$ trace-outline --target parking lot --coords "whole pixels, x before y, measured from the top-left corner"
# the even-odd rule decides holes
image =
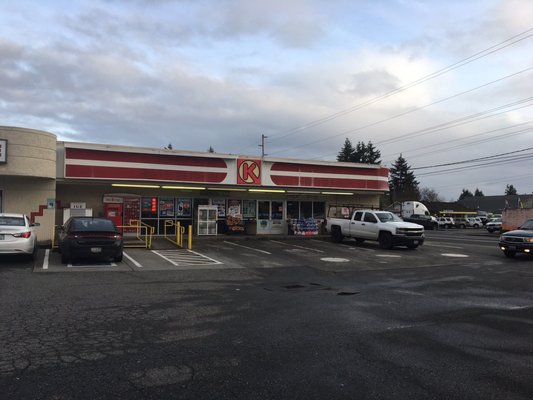
[[[533,257],[506,258],[496,246],[497,235],[474,229],[427,232],[427,243],[415,250],[400,248],[384,250],[374,243],[356,244],[350,240],[338,245],[325,238],[263,238],[258,241],[227,237],[194,241],[194,252],[178,249],[158,239],[153,250],[127,249],[123,262],[95,264],[88,262],[61,265],[59,253],[40,249],[35,263],[10,257],[0,261],[0,394],[9,399],[123,399],[170,398],[195,399],[373,399],[377,398],[426,399],[532,399],[533,366]]]
[[[427,267],[434,267],[459,264],[467,261],[472,265],[494,265],[501,264],[514,260],[506,260],[497,246],[498,234],[490,234],[481,229],[471,230],[426,231],[427,240],[423,246],[415,250],[410,250],[402,247],[391,250],[380,249],[377,243],[369,242],[356,245],[354,241],[347,239],[341,244],[332,243],[327,237],[315,238],[282,237],[257,238],[235,237],[195,238],[193,250],[181,249],[161,238],[156,239],[152,250],[137,248],[125,248],[123,261],[119,263],[82,260],[66,265],[60,263],[60,256],[57,251],[41,249],[34,266],[34,272],[83,271],[132,271],[226,269],[267,268],[287,268],[303,265],[325,271],[368,270]]]

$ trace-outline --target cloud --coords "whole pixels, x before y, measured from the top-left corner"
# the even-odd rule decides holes
[[[395,76],[384,70],[377,70],[357,72],[353,76],[352,86],[346,90],[358,97],[375,96],[390,92],[400,87],[400,80]]]
[[[495,126],[526,121],[529,109],[389,144],[384,141],[531,95],[531,73],[410,114],[386,121],[391,117],[532,65],[530,45],[525,42],[358,110],[310,127],[312,122],[350,108],[416,80],[512,35],[529,21],[530,5],[514,0],[493,3],[493,8],[482,7],[484,1],[467,2],[453,1],[435,10],[420,3],[390,1],[386,7],[366,2],[343,1],[327,3],[312,0],[274,1],[223,0],[219,1],[115,1],[57,3],[54,7],[34,6],[41,24],[33,24],[27,16],[28,5],[22,0],[0,18],[0,117],[3,123],[52,131],[67,140],[159,147],[172,143],[175,149],[205,151],[211,144],[217,152],[258,154],[261,134],[269,136],[266,149],[269,154],[294,158],[334,159],[345,139],[384,142],[378,146],[388,163],[404,150],[411,165],[448,160],[465,159],[489,153],[491,145],[510,145],[508,141],[494,141],[426,156],[423,151],[411,150],[449,140],[451,144],[434,147],[432,152]],[[425,186],[461,185],[457,178],[445,176],[421,180]],[[529,137],[515,136],[511,146],[526,146]],[[465,182],[476,181],[475,175],[464,174]]]

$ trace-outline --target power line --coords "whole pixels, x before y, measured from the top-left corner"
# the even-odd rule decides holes
[[[389,92],[362,103],[340,111],[325,117],[321,118],[299,127],[293,128],[283,132],[275,136],[274,140],[283,139],[305,129],[319,125],[344,115],[358,110],[387,98],[432,79],[461,67],[479,59],[494,53],[521,41],[533,36],[533,34],[525,35],[533,30],[532,27],[499,43],[489,47],[466,58],[458,61],[444,68],[427,75]]]
[[[408,154],[412,152],[423,150],[428,148],[432,148],[453,142],[457,142],[466,140],[496,132],[516,127],[533,123],[533,121],[528,121],[526,122],[509,126],[492,130],[479,133],[462,138],[456,138],[442,142],[404,150],[399,152],[403,154]],[[533,128],[527,128],[521,130],[491,137],[472,141],[466,143],[428,152],[424,152],[421,156],[424,156],[449,150],[466,148],[474,144],[482,143],[486,143],[490,141],[506,138],[528,132],[530,132]],[[388,158],[398,153],[393,154],[388,154],[383,156],[383,158]]]
[[[450,121],[436,125],[432,127],[407,133],[394,138],[377,142],[374,144],[388,144],[393,143],[409,138],[417,137],[453,127],[459,126],[468,123],[489,117],[512,111],[533,105],[533,104],[529,104],[513,109],[498,113],[494,113],[503,110],[507,108],[525,103],[533,100],[533,97],[529,97],[523,99],[476,113]]]
[[[515,154],[530,150],[533,150],[533,147],[523,149],[489,156],[481,157],[473,159],[454,162],[441,164],[437,164],[428,166],[416,167],[411,167],[411,169],[416,170],[436,168],[446,166],[456,165],[475,162],[505,156],[512,154]]]
[[[515,180],[524,178],[528,178],[533,176],[533,173],[529,173],[527,174],[510,176],[498,179],[492,179],[489,181],[483,181],[469,182],[460,184],[446,185],[434,187],[434,189],[443,189],[456,188],[465,187],[466,185],[477,184],[486,184],[493,183],[508,182],[512,180]]]
[[[339,134],[333,135],[327,137],[301,146],[293,147],[291,148],[298,148],[328,140],[332,138],[342,136],[375,126],[377,125],[406,115],[423,109],[436,104],[455,98],[482,88],[501,81],[518,75],[533,69],[533,67],[529,67],[525,69],[509,75],[505,76],[484,84],[436,101],[430,103],[407,111],[372,123],[356,128],[345,131]],[[279,151],[273,153],[277,154],[283,151]],[[337,153],[330,153],[327,155],[332,155]],[[375,144],[385,143],[383,142],[379,142]]]
[[[443,130],[459,126],[512,111],[523,108],[533,106],[533,103],[524,105],[507,110],[504,109],[530,101],[533,101],[533,97],[529,97],[497,107],[463,117],[450,121],[419,130],[409,132],[394,138],[381,141],[374,143],[375,145],[393,143],[408,138],[417,137],[437,132]],[[326,141],[332,138],[328,137],[321,139],[299,146],[294,146],[291,148],[299,148]],[[271,154],[276,154],[281,152],[271,152]],[[501,112],[495,113],[496,111],[500,111],[505,110]]]
[[[524,155],[517,157],[509,157],[501,160],[493,161],[472,166],[466,166],[454,168],[447,169],[443,170],[418,174],[417,177],[430,176],[445,174],[452,172],[477,169],[483,167],[492,166],[511,163],[522,161],[533,158],[533,153],[529,153],[531,154]]]

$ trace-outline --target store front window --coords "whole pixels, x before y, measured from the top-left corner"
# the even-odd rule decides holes
[[[296,235],[315,235],[319,233],[321,229],[321,226],[325,217],[324,213],[325,211],[325,202],[301,201],[287,201],[287,213],[288,233]]]
[[[187,229],[188,225],[192,224],[193,202],[192,198],[157,197],[156,197],[141,197],[140,216],[142,223],[146,224],[154,228],[154,233],[161,235],[165,233],[165,221],[169,220],[178,222]],[[172,225],[167,226],[167,234],[175,234],[175,227]]]

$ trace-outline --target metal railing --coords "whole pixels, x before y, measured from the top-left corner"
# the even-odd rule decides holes
[[[152,244],[152,239],[155,228],[139,220],[130,220],[130,225],[125,225],[117,226],[117,228],[124,230],[134,230],[135,233],[135,237],[138,241],[138,243],[130,243],[124,242],[124,247],[126,248],[143,247],[151,250]],[[124,235],[124,240],[128,237]]]
[[[185,233],[185,227],[180,225],[182,224],[178,221],[170,220],[164,220],[164,237],[171,242],[178,246],[183,248],[183,245]],[[187,247],[190,251],[192,248],[192,225],[189,225],[188,229],[187,242]],[[174,234],[169,233],[168,231],[170,227],[175,227],[175,231]]]

